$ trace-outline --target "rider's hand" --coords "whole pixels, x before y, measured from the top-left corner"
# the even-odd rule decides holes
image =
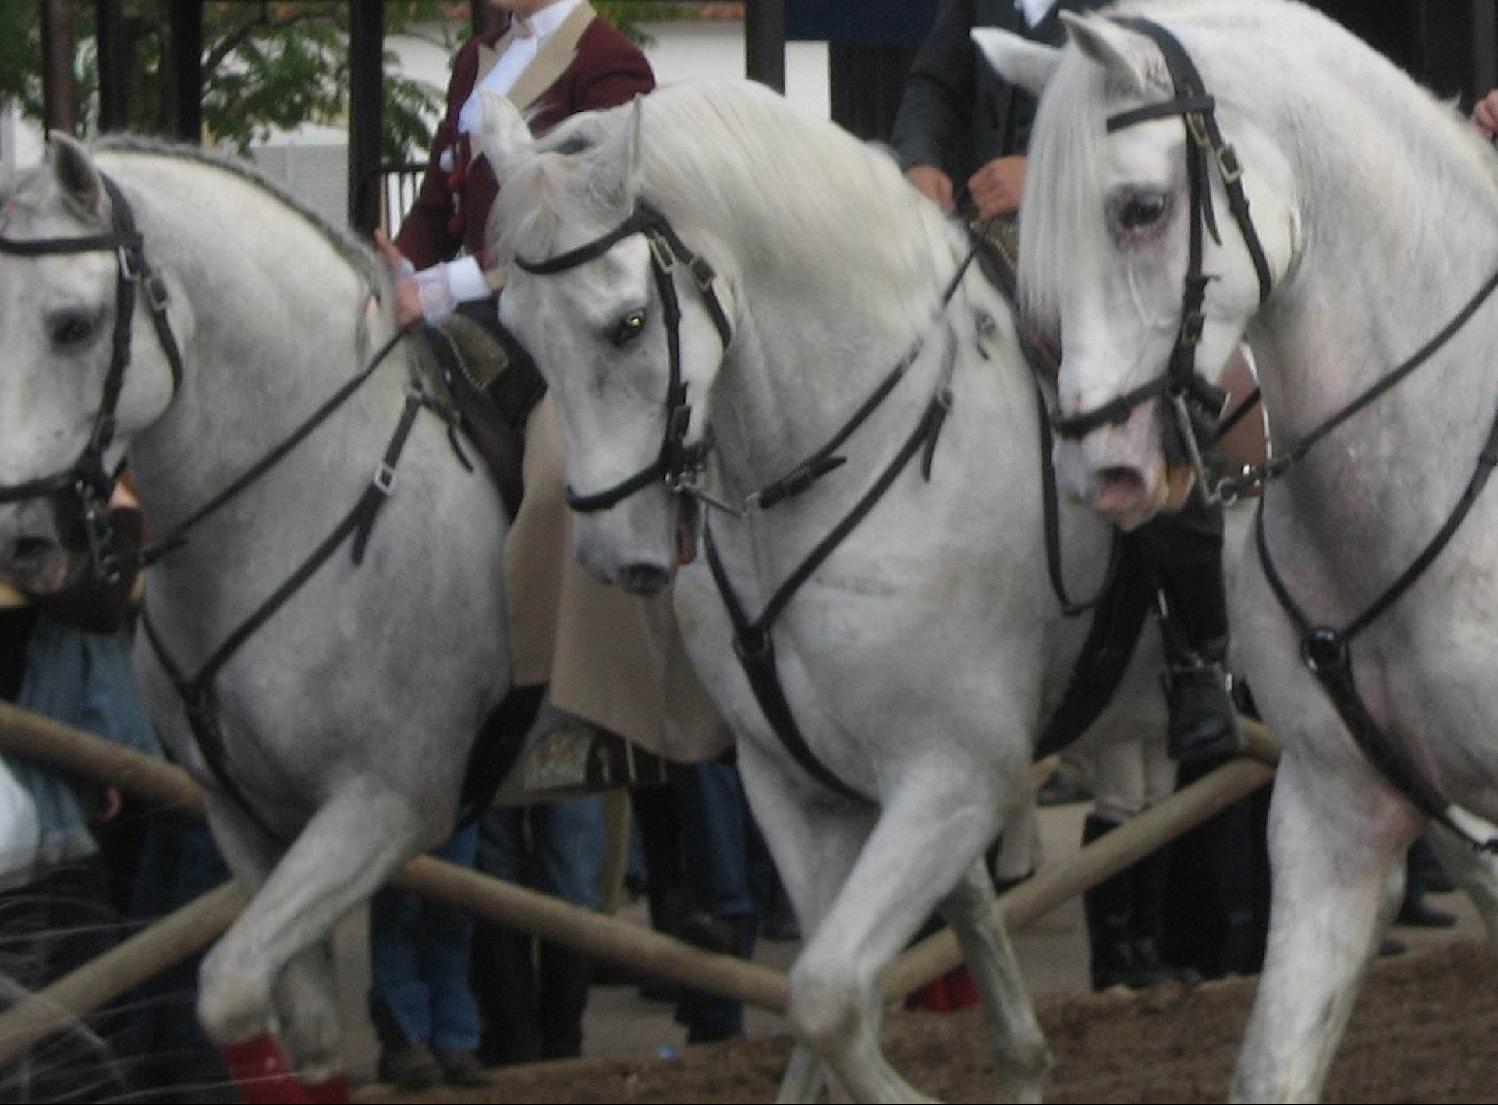
[[[948,175],[938,168],[930,165],[916,165],[905,170],[905,176],[916,189],[946,211],[952,211],[954,204],[953,185]]]
[[[422,297],[412,264],[389,239],[383,230],[376,229],[374,236],[376,247],[392,271],[395,283],[396,297],[396,314],[398,325],[405,326],[424,317]]]
[[[1498,89],[1495,89],[1478,101],[1474,108],[1472,116],[1472,122],[1485,137],[1492,140],[1498,137]]]
[[[977,170],[969,180],[968,187],[977,210],[978,218],[983,220],[1014,214],[1019,208],[1024,186],[1026,159],[1021,156],[1006,156],[989,161]]]

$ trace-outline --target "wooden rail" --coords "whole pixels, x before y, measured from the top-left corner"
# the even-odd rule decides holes
[[[394,880],[394,884],[511,928],[536,933],[595,958],[621,964],[775,1012],[785,1013],[791,993],[782,973],[735,957],[706,952],[654,931],[424,855],[410,861]],[[1244,719],[1250,742],[1248,752],[1147,810],[1062,863],[1044,869],[1000,898],[997,906],[1010,928],[1021,928],[1228,807],[1272,779],[1278,750],[1262,726]],[[0,1065],[12,1061],[46,1036],[208,945],[226,930],[249,900],[243,889],[228,883],[169,915],[0,1016]],[[162,804],[201,811],[202,792],[183,770],[0,702],[0,750],[44,762],[63,771],[112,784]],[[887,969],[880,983],[888,998],[902,998],[959,964],[962,956],[951,930],[944,930],[908,950]]]

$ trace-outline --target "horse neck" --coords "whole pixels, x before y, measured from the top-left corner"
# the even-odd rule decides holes
[[[1461,147],[1443,150],[1427,138],[1411,138],[1407,153],[1396,140],[1361,146],[1340,139],[1357,128],[1337,123],[1330,104],[1317,105],[1327,116],[1305,129],[1320,134],[1299,154],[1298,182],[1303,245],[1288,275],[1248,331],[1258,357],[1273,437],[1282,452],[1430,341],[1498,269],[1498,194],[1492,166]],[[1377,530],[1383,539],[1394,518],[1409,538],[1384,539],[1363,555],[1402,564],[1449,512],[1485,438],[1498,397],[1491,371],[1491,351],[1498,340],[1498,301],[1495,296],[1421,368],[1319,444],[1286,480],[1288,495],[1271,493],[1270,505],[1294,514],[1303,530],[1334,530],[1345,548],[1348,534]],[[1370,180],[1371,203],[1347,203],[1348,180]]]
[[[130,444],[130,459],[152,527],[164,532],[221,490],[308,417],[369,355],[356,339],[362,329],[372,352],[389,324],[367,304],[368,283],[302,217],[256,186],[224,172],[205,189],[205,176],[219,171],[189,162],[132,159],[125,163],[139,197],[139,219],[152,263],[175,279],[193,320],[184,344],[185,375],[182,387],[165,414]],[[250,504],[261,494],[275,495],[287,518],[329,492],[327,483],[275,470],[244,499]],[[343,442],[360,440],[359,415],[341,412],[297,451],[317,453],[320,469],[335,475],[341,451],[362,457],[364,450],[340,449]],[[368,412],[378,403],[376,392],[397,382],[393,373],[350,401],[348,411]],[[189,223],[178,212],[199,211],[211,203],[216,210]],[[307,512],[322,521],[326,508]]]
[[[826,258],[783,256],[761,273],[738,274],[734,293],[742,303],[739,330],[714,388],[714,431],[726,483],[735,491],[747,493],[779,477],[823,446],[871,396],[899,361],[920,344],[921,354],[889,395],[838,451],[864,469],[890,456],[915,425],[932,394],[945,339],[940,296],[961,259],[957,244],[939,232],[927,238],[916,270],[898,277],[875,277],[855,260],[857,249],[839,257],[838,275],[826,278]]]

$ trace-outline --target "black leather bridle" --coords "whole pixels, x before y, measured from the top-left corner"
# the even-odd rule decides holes
[[[1123,421],[1135,405],[1162,393],[1175,407],[1177,423],[1205,494],[1227,502],[1284,474],[1326,436],[1407,377],[1445,344],[1498,288],[1498,273],[1488,279],[1430,341],[1283,453],[1209,487],[1205,477],[1201,430],[1218,431],[1219,391],[1195,370],[1195,351],[1204,324],[1201,303],[1209,277],[1201,269],[1203,225],[1220,244],[1211,205],[1206,154],[1212,153],[1259,279],[1261,305],[1272,290],[1267,259],[1251,221],[1237,156],[1216,125],[1214,103],[1184,48],[1168,30],[1143,18],[1118,19],[1119,23],[1150,38],[1159,47],[1175,86],[1176,98],[1115,114],[1106,121],[1109,133],[1148,120],[1181,114],[1187,129],[1186,151],[1190,197],[1190,244],[1180,332],[1166,374],[1090,412],[1056,422],[1059,435],[1077,438],[1105,423]],[[1496,414],[1469,481],[1451,514],[1414,560],[1362,613],[1340,628],[1317,624],[1293,597],[1271,558],[1263,523],[1266,496],[1260,500],[1255,522],[1256,548],[1270,589],[1299,634],[1302,661],[1317,680],[1361,751],[1380,774],[1424,815],[1443,825],[1480,852],[1498,853],[1498,835],[1480,840],[1453,819],[1453,806],[1422,764],[1373,717],[1355,683],[1350,645],[1353,640],[1412,586],[1455,535],[1498,463],[1498,418]]]
[[[885,401],[927,347],[927,334],[921,334],[869,395],[824,445],[781,477],[750,494],[738,509],[711,497],[699,483],[712,442],[707,435],[693,444],[685,440],[691,413],[680,371],[679,306],[672,273],[682,263],[689,269],[727,349],[733,332],[716,288],[713,266],[684,244],[663,216],[642,201],[628,218],[611,231],[575,249],[541,262],[515,259],[521,270],[537,275],[557,274],[598,258],[624,238],[642,232],[650,241],[651,262],[666,314],[670,371],[666,400],[666,430],[657,460],[604,492],[582,495],[568,488],[567,501],[574,511],[602,511],[660,480],[674,493],[734,515],[758,514],[798,497],[846,462],[839,448]],[[734,652],[773,733],[806,774],[832,793],[861,804],[871,800],[821,763],[802,733],[779,678],[771,627],[799,590],[873,508],[913,458],[920,456],[922,477],[929,480],[935,447],[952,404],[951,378],[956,358],[955,341],[948,331],[940,377],[909,436],[851,508],[796,566],[755,616],[751,616],[732,587],[706,520],[702,524],[707,564],[734,629]],[[938,321],[953,299],[976,253],[971,250],[962,260],[941,295]]]
[[[87,548],[100,579],[117,579],[124,568],[111,548],[107,506],[119,473],[108,469],[105,457],[116,435],[118,403],[131,357],[132,324],[138,298],[143,300],[171,368],[173,398],[181,388],[184,369],[180,347],[169,325],[167,286],[148,264],[143,241],[128,203],[118,186],[107,176],[99,174],[111,207],[111,229],[107,233],[62,238],[18,239],[0,235],[0,253],[28,258],[101,252],[114,253],[117,263],[115,306],[111,358],[89,439],[72,466],[48,475],[0,487],[0,505],[45,498],[51,502],[58,522],[59,535],[65,547]]]
[[[682,315],[675,282],[676,269],[685,267],[703,298],[725,351],[733,338],[732,326],[715,285],[716,272],[702,256],[685,245],[665,217],[641,200],[627,218],[609,232],[581,246],[539,262],[515,258],[518,268],[533,275],[552,275],[565,272],[603,256],[619,241],[637,234],[644,235],[649,246],[651,266],[663,307],[668,347],[668,381],[665,399],[665,426],[660,450],[652,462],[618,483],[595,493],[579,493],[569,485],[565,497],[570,508],[583,514],[605,510],[652,484],[662,482],[676,495],[700,496],[700,478],[712,443],[707,436],[687,442],[692,410],[681,368],[680,324]]]
[[[1052,420],[1057,436],[1074,441],[1106,424],[1122,424],[1138,405],[1161,396],[1168,402],[1175,421],[1167,424],[1167,452],[1189,459],[1203,493],[1212,497],[1204,461],[1218,432],[1227,396],[1223,389],[1207,380],[1197,368],[1196,356],[1206,320],[1202,308],[1206,288],[1215,277],[1203,271],[1204,231],[1221,245],[1209,176],[1209,153],[1223,183],[1232,216],[1244,240],[1258,278],[1261,304],[1272,291],[1272,279],[1267,257],[1250,215],[1249,203],[1242,184],[1242,169],[1233,146],[1225,140],[1215,117],[1215,99],[1206,92],[1201,76],[1183,47],[1166,28],[1142,18],[1120,18],[1116,22],[1152,39],[1161,51],[1174,84],[1174,98],[1113,114],[1105,124],[1110,133],[1152,120],[1180,116],[1186,131],[1185,151],[1188,188],[1188,254],[1179,330],[1165,373],[1089,411]]]

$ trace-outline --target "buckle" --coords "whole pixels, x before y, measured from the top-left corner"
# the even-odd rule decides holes
[[[1325,626],[1315,628],[1302,639],[1301,646],[1301,656],[1308,669],[1315,674],[1345,668],[1348,661],[1348,643],[1337,630]]]
[[[118,268],[121,278],[133,283],[140,279],[145,270],[140,252],[137,248],[122,244],[116,248],[117,262]]]
[[[657,231],[647,231],[646,236],[651,252],[656,264],[663,270],[669,273],[673,271],[679,261],[670,243],[665,236]]]
[[[1203,149],[1214,148],[1207,130],[1203,114],[1195,111],[1188,111],[1183,115],[1187,128],[1195,142]]]
[[[1224,184],[1236,184],[1242,176],[1243,172],[1241,164],[1238,160],[1234,147],[1230,143],[1214,147],[1214,152]]]
[[[145,274],[141,285],[147,304],[154,314],[160,315],[165,313],[169,302],[169,291],[163,279],[155,272]]]
[[[395,469],[391,464],[382,460],[375,471],[372,481],[372,486],[386,496],[391,494],[395,477]]]

